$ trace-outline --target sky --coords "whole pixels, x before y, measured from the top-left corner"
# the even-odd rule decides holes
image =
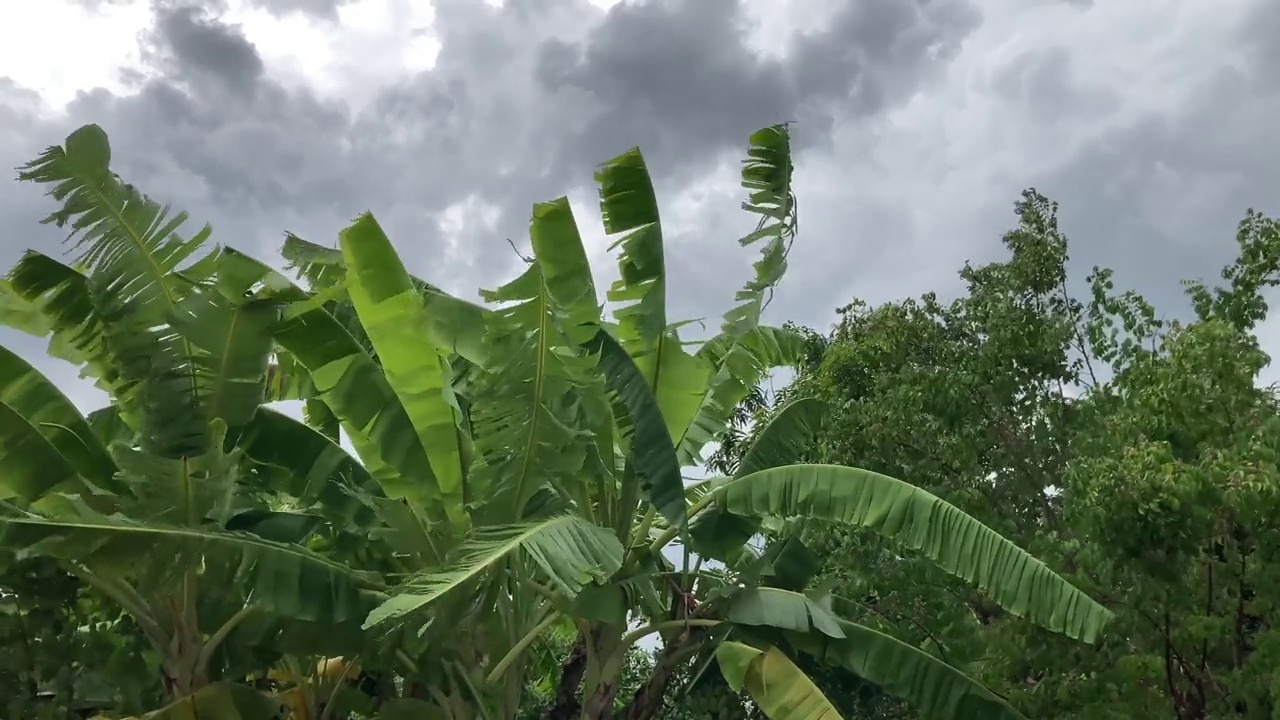
[[[649,164],[663,209],[672,318],[706,318],[712,332],[755,258],[734,241],[754,224],[739,208],[738,165],[751,130],[792,120],[801,229],[768,319],[829,328],[837,307],[857,297],[879,303],[933,290],[946,297],[963,289],[956,273],[965,261],[999,260],[1020,191],[1033,186],[1060,203],[1077,288],[1093,264],[1113,267],[1118,286],[1138,288],[1161,306],[1177,309],[1180,278],[1213,278],[1234,253],[1234,227],[1248,207],[1280,214],[1280,144],[1272,140],[1280,97],[1280,2],[1266,0],[448,0],[41,0],[8,9],[0,32],[0,167],[15,168],[83,123],[98,123],[110,134],[116,171],[156,198],[191,212],[190,231],[209,221],[217,240],[272,262],[285,230],[327,245],[357,213],[373,210],[415,274],[470,299],[514,276],[520,261],[507,239],[524,249],[531,203],[568,195],[601,278],[615,276],[600,226],[591,172],[596,164],[638,145]],[[38,187],[9,183],[0,193],[0,269],[10,266],[27,247],[58,253],[63,234],[37,223],[53,206]],[[68,368],[46,358],[40,341],[0,330],[0,341],[37,363],[86,411],[105,399]],[[1261,329],[1265,347],[1280,339],[1279,324]]]

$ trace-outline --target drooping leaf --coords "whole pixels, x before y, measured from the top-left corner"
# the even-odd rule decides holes
[[[105,446],[93,432],[85,419],[71,402],[52,382],[19,356],[0,345],[0,402],[27,421],[56,448],[58,452],[77,473],[102,487],[111,488],[115,469]],[[0,450],[8,450],[6,440],[0,436]]]
[[[808,517],[866,527],[899,544],[932,558],[942,569],[975,584],[1011,613],[1028,619],[1052,631],[1088,642],[1096,641],[1113,614],[1029,554],[967,514],[926,491],[896,479],[861,469],[828,465],[793,465],[759,471],[731,481],[716,489],[718,507],[733,514],[760,517]]]
[[[623,435],[630,439],[634,470],[639,478],[641,490],[660,515],[673,526],[683,528],[687,522],[687,510],[680,467],[673,444],[649,385],[625,350],[602,327],[586,348],[593,354],[598,355],[601,370],[608,386],[629,416],[622,429]]]
[[[760,709],[771,720],[842,720],[838,712],[817,686],[781,651],[774,647],[763,650],[737,642],[725,641],[717,645],[716,656],[726,682],[736,691],[748,691]]]
[[[736,407],[763,381],[770,369],[794,365],[804,355],[803,337],[787,329],[759,326],[739,336],[722,333],[704,344],[695,355],[712,367],[712,373],[696,413],[685,430],[677,445],[680,462],[685,466],[700,462],[702,448],[725,431]]]
[[[52,324],[49,318],[45,316],[38,304],[27,300],[13,288],[10,280],[0,280],[0,324],[37,337],[46,337],[52,330]]]
[[[905,701],[925,720],[1026,720],[1024,716],[1002,699],[956,668],[914,647],[876,630],[844,620],[838,620],[845,637],[837,638],[810,633],[806,634],[790,633],[788,637],[795,649],[812,656],[829,666],[843,668]]]
[[[611,531],[572,515],[562,515],[539,522],[480,530],[460,547],[457,560],[444,569],[419,574],[409,579],[396,594],[371,613],[364,624],[369,627],[421,610],[454,592],[462,592],[513,554],[521,553],[541,570],[550,586],[570,599],[589,584],[606,580],[621,567],[623,548]]]
[[[764,626],[801,633],[815,632],[834,638],[844,638],[845,634],[838,623],[838,618],[803,594],[779,588],[763,587],[747,587],[732,594],[725,618],[734,623],[755,626]]]
[[[237,587],[242,589],[248,602],[285,617],[340,622],[367,614],[370,603],[362,591],[378,589],[379,583],[297,545],[273,542],[249,533],[225,531],[210,527],[187,527],[142,521],[118,514],[106,516],[92,510],[75,496],[66,496],[53,516],[28,515],[0,517],[0,538],[21,556],[46,555],[83,564],[97,572],[140,579],[147,585],[167,586],[184,572],[205,562],[217,561],[235,569]]]
[[[740,477],[763,470],[794,463],[802,457],[821,428],[828,408],[824,402],[815,398],[799,398],[788,403],[779,409],[743,455],[733,477]]]
[[[5,498],[16,497],[28,502],[38,500],[59,487],[69,489],[77,485],[80,476],[53,443],[25,418],[8,405],[0,403],[0,494]]]
[[[136,432],[126,424],[122,416],[119,405],[111,405],[88,413],[87,422],[94,435],[106,446],[119,442],[131,446],[135,444],[136,438]]]
[[[36,334],[49,337],[49,351],[51,355],[83,367],[82,374],[96,378],[99,386],[113,396],[120,405],[130,401],[130,387],[121,380],[118,361],[107,351],[101,315],[95,309],[88,279],[84,274],[42,253],[27,250],[10,272],[9,286],[13,294],[35,312],[39,312],[47,325],[47,331]],[[44,329],[22,319],[27,316],[23,313],[16,316],[0,315],[0,322],[25,332]]]

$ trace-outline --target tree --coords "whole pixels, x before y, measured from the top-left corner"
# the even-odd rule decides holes
[[[74,267],[33,251],[21,258],[3,288],[2,321],[50,339],[50,353],[82,366],[112,396],[113,404],[86,419],[48,379],[11,351],[0,347],[0,441],[4,449],[0,478],[6,499],[0,521],[5,549],[19,556],[46,556],[125,612],[156,655],[166,695],[176,701],[203,690],[212,677],[236,669],[222,644],[234,633],[244,641],[252,627],[272,645],[287,622],[321,622],[330,627],[326,637],[341,638],[343,623],[355,631],[372,604],[368,595],[384,585],[304,546],[320,525],[321,515],[276,510],[305,483],[313,456],[293,455],[282,469],[294,482],[269,483],[264,443],[282,440],[305,444],[317,433],[261,407],[278,303],[243,284],[234,253],[206,249],[207,228],[186,239],[178,234],[185,215],[174,215],[110,173],[107,137],[96,125],[73,132],[63,147],[51,147],[24,168],[19,179],[49,184],[62,206],[45,221],[71,226],[79,252]]]
[[[106,134],[88,125],[29,165],[23,178],[52,184],[63,207],[50,217],[83,232],[83,271],[30,253],[13,273],[6,303],[53,338],[52,351],[88,365],[117,402],[87,420],[28,365],[0,408],[13,417],[7,485],[17,500],[1,522],[6,546],[51,556],[131,613],[160,655],[174,715],[218,703],[251,720],[283,705],[231,679],[281,657],[343,654],[343,665],[401,676],[373,704],[385,717],[513,717],[526,684],[524,657],[543,634],[568,621],[578,629],[546,717],[610,718],[634,643],[652,634],[663,640],[651,673],[622,711],[630,719],[654,717],[670,684],[694,659],[715,664],[730,687],[747,690],[771,718],[836,710],[792,659],[802,655],[856,673],[938,717],[1020,717],[1002,699],[943,661],[847,617],[848,600],[811,586],[812,551],[786,537],[758,551],[748,542],[762,529],[799,517],[867,528],[980,589],[997,606],[1074,640],[1096,641],[1111,613],[997,533],[928,492],[868,469],[793,463],[822,420],[823,403],[800,396],[778,412],[744,451],[732,474],[687,489],[681,475],[771,367],[793,362],[807,350],[800,334],[759,324],[760,312],[784,270],[796,219],[788,129],[778,125],[754,133],[742,177],[761,225],[740,243],[764,245],[761,258],[716,335],[690,353],[666,313],[663,245],[656,200],[642,156],[634,149],[602,165],[598,174],[605,229],[615,235],[621,277],[607,295],[617,308],[606,320],[567,200],[534,206],[529,266],[516,280],[483,294],[489,308],[460,300],[410,275],[372,214],[364,213],[340,234],[336,251],[289,236],[284,251],[305,288],[232,248],[205,249],[207,230],[184,240],[165,210],[110,173]],[[304,400],[306,425],[260,407],[266,398]],[[336,713],[319,692],[307,692],[306,712]],[[662,552],[678,539],[686,550],[679,570]],[[705,569],[689,552],[726,562],[724,570]],[[358,451],[358,463],[336,445],[340,430]],[[164,538],[159,553],[136,538]]]
[[[1058,228],[1055,205],[1029,190],[1017,207],[1019,225],[1004,238],[1009,260],[961,271],[969,291],[949,304],[931,294],[874,308],[856,301],[849,305],[817,362],[805,365],[791,393],[809,393],[828,401],[837,413],[810,450],[820,462],[847,462],[856,457],[874,469],[920,482],[1033,549],[1118,612],[1109,641],[1096,650],[1064,644],[1003,614],[918,561],[858,534],[812,525],[794,531],[827,556],[839,558],[823,575],[846,595],[862,599],[864,617],[882,619],[896,636],[971,670],[1030,716],[1048,718],[1267,717],[1272,703],[1266,677],[1265,639],[1270,626],[1266,574],[1276,485],[1271,450],[1276,404],[1270,389],[1256,387],[1257,372],[1267,363],[1254,330],[1266,313],[1263,291],[1275,284],[1280,250],[1276,222],[1250,211],[1237,232],[1241,258],[1224,269],[1222,289],[1189,282],[1191,322],[1168,322],[1137,293],[1115,293],[1110,271],[1094,269],[1086,303],[1068,293],[1067,241]]]

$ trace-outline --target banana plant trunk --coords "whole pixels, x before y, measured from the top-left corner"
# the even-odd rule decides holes
[[[194,608],[194,599],[183,598],[168,598],[173,626],[167,649],[162,650],[161,661],[164,685],[169,697],[174,700],[186,697],[203,688],[209,681],[206,664],[203,660],[205,653],[205,639],[199,628]]]
[[[578,696],[587,665],[586,637],[580,632],[571,649],[569,654],[561,664],[561,670],[555,697],[544,713],[544,720],[577,720],[581,715],[582,706]]]
[[[624,668],[627,648],[622,644],[625,626],[592,623],[583,625],[570,653],[561,666],[561,676],[555,700],[544,715],[544,720],[612,720],[614,702],[617,696],[621,675]]]
[[[663,707],[665,695],[671,681],[680,667],[692,653],[696,653],[710,633],[708,628],[691,628],[686,632],[666,643],[658,656],[648,679],[636,692],[628,704],[623,714],[623,720],[654,720]]]

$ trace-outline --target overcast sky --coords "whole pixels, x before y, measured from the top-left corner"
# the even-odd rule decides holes
[[[505,239],[525,242],[529,205],[568,193],[603,276],[610,275],[591,179],[594,164],[638,144],[646,154],[664,211],[673,316],[718,318],[754,259],[733,242],[752,221],[738,209],[737,161],[753,128],[793,119],[802,229],[771,317],[827,328],[837,307],[856,296],[875,301],[959,288],[955,273],[964,261],[997,258],[1020,190],[1032,185],[1059,202],[1079,279],[1096,263],[1116,268],[1118,285],[1135,286],[1165,305],[1177,300],[1179,277],[1213,277],[1233,252],[1234,226],[1248,207],[1280,213],[1280,144],[1275,141],[1280,99],[1280,1],[1254,0],[662,0],[611,3],[604,0],[228,0],[187,4],[166,0],[39,0],[8,9],[0,33],[0,166],[14,168],[82,123],[97,122],[111,135],[117,171],[154,196],[213,224],[217,240],[269,259],[287,230],[330,245],[341,227],[365,208],[375,212],[415,272],[469,298],[511,276],[518,261]],[[8,267],[27,246],[54,251],[62,236],[36,223],[51,207],[38,188],[10,183],[0,193],[0,266]],[[42,345],[5,332],[0,339],[45,367],[87,409],[102,399],[44,358]]]

